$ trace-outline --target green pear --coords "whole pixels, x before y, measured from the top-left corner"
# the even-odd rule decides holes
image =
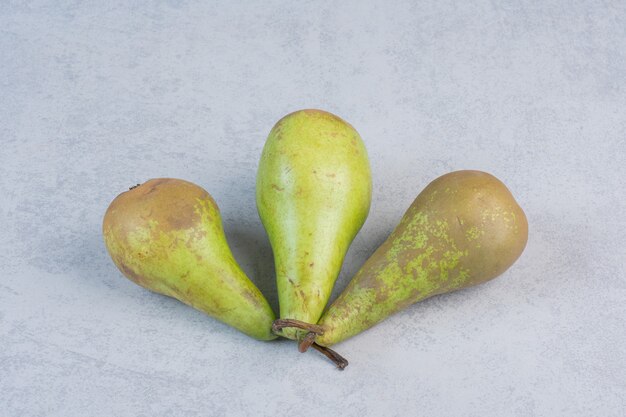
[[[108,251],[119,270],[132,281],[152,291],[175,298],[259,340],[269,340],[275,338],[270,329],[275,315],[266,300],[237,264],[227,243],[222,226],[219,209],[212,197],[201,187],[186,181],[175,179],[152,179],[121,194],[113,200],[104,217],[103,226],[104,240]]]
[[[371,201],[372,182],[367,152],[357,131],[349,124],[333,114],[319,110],[301,110],[285,116],[272,128],[263,150],[257,175],[256,196],[258,211],[269,237],[274,256],[281,317],[316,323],[325,307],[349,246],[367,217]],[[305,333],[290,327],[280,334],[295,340]]]
[[[520,256],[527,242],[528,228],[526,216],[505,185],[492,175],[477,171],[457,171],[440,177],[428,185],[417,197],[389,237],[364,264],[343,292],[329,308],[317,324],[317,334],[311,332],[306,338],[309,344],[314,340],[318,345],[329,346],[338,343],[367,329],[412,304],[429,297],[473,286],[497,277],[510,267]],[[302,351],[309,347],[300,345]]]

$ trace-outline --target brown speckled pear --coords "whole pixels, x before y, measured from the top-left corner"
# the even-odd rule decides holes
[[[175,179],[152,179],[119,195],[109,206],[103,221],[103,233],[106,246],[115,264],[125,276],[134,282],[152,291],[173,297],[230,325],[256,339],[267,340],[275,338],[271,331],[274,314],[266,300],[237,264],[226,241],[218,207],[210,195],[201,187],[186,181]]]
[[[325,313],[318,323],[321,333],[315,337],[315,342],[323,346],[330,346],[359,333],[412,304],[432,296],[476,285],[495,278],[509,268],[520,256],[527,242],[528,228],[526,216],[505,185],[492,175],[477,171],[458,171],[441,176],[428,185],[413,202],[399,224],[388,238],[363,265],[344,291]]]

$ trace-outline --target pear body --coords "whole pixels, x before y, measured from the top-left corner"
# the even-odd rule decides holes
[[[263,150],[257,175],[256,194],[258,211],[271,243],[274,255],[281,317],[316,323],[325,307],[349,246],[366,219],[370,207],[372,182],[369,163],[365,147],[359,135],[352,126],[335,115],[319,110],[301,110],[285,116],[271,130]],[[296,339],[304,334],[294,329],[284,329],[283,336]]]
[[[318,344],[328,346],[340,342],[365,330],[411,304],[432,296],[480,284],[501,274],[518,259],[526,245],[528,232],[526,216],[505,185],[492,175],[477,171],[457,171],[440,177],[428,185],[417,197],[389,237],[364,264],[343,292],[329,308],[319,322],[325,333],[315,338]]]
[[[269,340],[275,337],[271,332],[274,313],[262,294],[243,272],[235,260],[226,241],[218,207],[210,195],[201,187],[186,181],[174,179],[153,179],[116,197],[107,210],[103,223],[104,240],[108,251],[119,270],[132,281],[152,291],[175,298],[259,340]]]

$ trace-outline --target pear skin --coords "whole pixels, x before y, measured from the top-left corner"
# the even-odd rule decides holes
[[[526,216],[505,185],[492,175],[477,171],[458,171],[438,177],[420,193],[389,237],[364,264],[343,292],[325,313],[318,323],[321,332],[314,339],[317,344],[324,346],[336,344],[365,330],[412,304],[429,297],[473,286],[495,278],[509,268],[523,252],[528,238],[528,226]]]
[[[106,247],[115,264],[126,277],[141,286],[158,293],[173,297],[259,340],[269,340],[275,338],[271,330],[274,313],[264,297],[237,264],[226,241],[218,207],[210,195],[201,187],[186,181],[175,179],[152,179],[121,194],[113,200],[104,217],[103,232]]]
[[[319,110],[301,110],[285,116],[272,128],[263,150],[257,175],[256,194],[258,211],[271,243],[274,255],[281,317],[316,323],[325,307],[349,246],[367,217],[371,201],[372,182],[367,152],[358,132],[349,124],[333,114]],[[280,334],[296,340],[305,333],[289,327]]]

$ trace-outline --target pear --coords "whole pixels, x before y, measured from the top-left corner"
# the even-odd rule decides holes
[[[274,256],[281,317],[313,323],[317,322],[327,302],[349,246],[365,221],[370,208],[372,183],[367,152],[357,131],[349,124],[337,116],[321,110],[300,110],[285,116],[273,127],[264,146],[257,175],[256,194],[258,212],[269,237]],[[293,328],[286,328],[281,335],[296,340],[305,333]]]
[[[364,264],[345,289],[324,314],[316,326],[294,323],[302,328],[311,330],[299,346],[304,352],[312,342],[327,347],[349,338],[373,326],[393,314],[417,302],[432,296],[473,286],[495,278],[509,268],[520,256],[527,242],[528,228],[526,216],[505,185],[492,175],[477,171],[458,171],[441,176],[431,183],[419,194],[389,237]]]
[[[270,329],[275,315],[266,300],[237,264],[227,243],[222,226],[219,209],[212,197],[202,188],[185,180],[163,178],[150,180],[121,194],[113,200],[104,217],[103,230],[105,245],[115,264],[126,277],[143,287],[158,293],[173,297],[259,340],[269,340],[275,338]]]

